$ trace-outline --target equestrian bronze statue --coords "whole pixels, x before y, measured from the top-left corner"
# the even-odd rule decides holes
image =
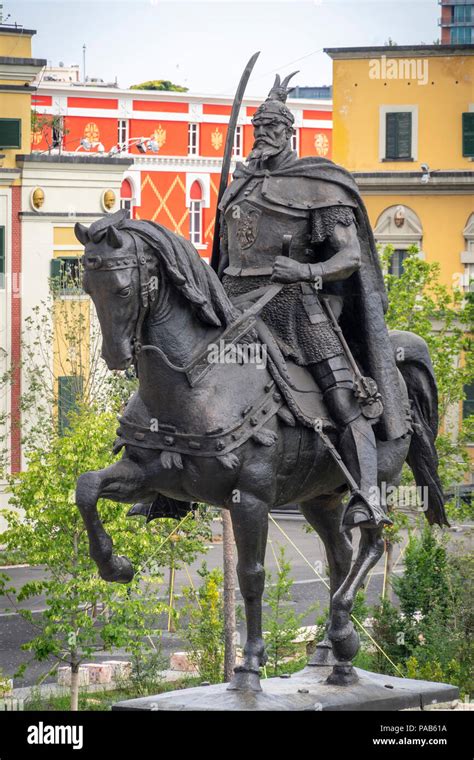
[[[195,501],[230,510],[238,553],[238,581],[245,605],[247,632],[243,664],[236,669],[229,689],[259,691],[259,670],[266,660],[262,629],[262,601],[269,509],[296,503],[325,544],[330,577],[330,606],[326,637],[319,645],[313,663],[335,663],[328,682],[345,685],[358,679],[351,663],[360,645],[351,617],[356,592],[383,552],[383,528],[390,522],[382,494],[398,483],[406,460],[427,497],[422,505],[429,523],[447,524],[434,444],[438,427],[436,383],[426,343],[413,333],[387,330],[384,319],[388,299],[366,210],[351,174],[327,159],[311,157],[298,159],[291,146],[294,118],[286,104],[288,77],[282,84],[278,77],[268,97],[253,116],[255,142],[247,162],[238,164],[220,203],[220,244],[212,267],[206,264],[189,241],[154,222],[129,220],[124,211],[104,217],[87,228],[77,223],[76,235],[85,248],[83,285],[95,304],[103,336],[102,354],[111,371],[135,366],[140,384],[121,416],[115,452],[122,450],[122,459],[105,469],[80,475],[76,499],[87,529],[91,554],[103,579],[128,583],[135,572],[127,558],[116,555],[96,509],[99,497],[133,505],[128,514],[153,518],[185,515]],[[360,530],[359,552],[353,564],[352,530]]]

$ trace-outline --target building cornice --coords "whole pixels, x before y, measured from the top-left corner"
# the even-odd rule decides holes
[[[363,47],[324,48],[324,52],[330,56],[333,60],[346,59],[362,59],[382,57],[383,56],[393,58],[407,57],[409,55],[413,57],[433,57],[470,56],[474,55],[474,44],[467,44],[465,45],[407,45]]]
[[[14,168],[4,168],[0,167],[0,186],[11,186],[16,180],[20,179],[21,175],[21,170]]]
[[[13,35],[11,34],[26,36],[32,36],[36,35],[37,31],[32,29],[26,29],[22,27],[6,25],[0,24],[0,35]]]
[[[474,171],[454,170],[450,171],[432,171],[427,182],[422,181],[423,172],[361,172],[353,171],[352,174],[361,191],[367,194],[388,194],[395,193],[429,195],[434,194],[474,194]]]
[[[25,211],[20,211],[19,216],[30,221],[56,220],[64,222],[65,219],[68,220],[80,219],[92,222],[100,218],[104,218],[107,214],[95,212],[69,212],[55,211],[47,212]]]
[[[19,80],[23,79],[28,82],[33,82],[36,78],[38,74],[44,67],[47,63],[46,59],[14,57],[10,57],[0,56],[0,79],[5,80]]]
[[[0,84],[0,92],[6,92],[29,93],[35,93],[37,90],[36,86],[33,86],[28,84],[20,85],[14,85]]]
[[[62,165],[66,164],[77,165],[87,165],[87,167],[98,165],[116,166],[127,167],[134,163],[134,158],[130,156],[125,158],[104,156],[100,156],[96,154],[86,154],[82,153],[66,154],[33,153],[31,154],[18,154],[16,158],[17,163],[21,165],[26,164],[35,164],[42,163],[51,165],[53,164]]]

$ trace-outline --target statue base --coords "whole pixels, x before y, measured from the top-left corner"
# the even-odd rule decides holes
[[[201,686],[118,702],[111,709],[115,711],[314,711],[395,711],[407,708],[424,708],[432,704],[454,700],[460,696],[458,688],[447,684],[393,677],[356,669],[358,679],[355,683],[344,686],[331,685],[326,682],[333,668],[325,666],[308,666],[302,670],[289,676],[262,679],[262,692],[253,692],[228,690],[228,684]]]

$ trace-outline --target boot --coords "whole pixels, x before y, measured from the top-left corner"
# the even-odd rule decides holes
[[[377,455],[376,442],[372,426],[368,420],[360,413],[357,418],[348,423],[339,440],[339,448],[342,459],[356,481],[360,484],[358,490],[352,493],[343,516],[343,526],[347,528],[362,527],[378,528],[382,525],[391,525],[392,521],[387,516],[380,502],[380,491],[378,487],[377,470]]]

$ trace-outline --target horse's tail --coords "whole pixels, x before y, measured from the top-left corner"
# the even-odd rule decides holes
[[[407,459],[409,465],[414,475],[417,486],[423,489],[423,501],[425,514],[429,523],[449,526],[444,505],[445,500],[438,472],[438,457],[435,445],[438,429],[438,395],[433,367],[426,342],[419,336],[413,333],[395,330],[390,332],[392,343],[396,348],[397,364],[405,380],[411,405],[413,433]]]

